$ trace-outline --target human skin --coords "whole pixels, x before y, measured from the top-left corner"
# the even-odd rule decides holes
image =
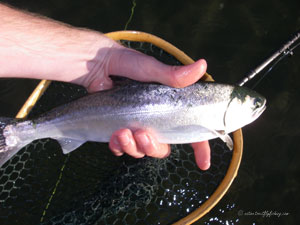
[[[125,47],[95,31],[75,27],[33,14],[14,9],[0,3],[0,58],[1,64],[0,77],[43,79],[69,82],[84,86],[90,93],[112,88],[113,84],[108,75],[118,75],[144,82],[157,82],[174,87],[181,88],[192,84],[201,78],[206,71],[207,65],[205,60],[201,59],[194,63],[186,66],[174,66],[166,65],[149,56]],[[159,143],[149,131],[139,130],[134,133],[128,129],[124,128],[113,133],[108,146],[115,155],[120,156],[126,153],[137,158],[148,156],[160,158],[167,157],[170,153],[170,145]],[[210,149],[208,141],[191,144],[194,150],[196,162],[200,169],[205,170],[210,167]]]

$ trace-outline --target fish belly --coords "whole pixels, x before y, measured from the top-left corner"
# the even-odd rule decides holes
[[[170,112],[140,112],[118,113],[107,115],[100,114],[86,117],[86,119],[70,122],[68,126],[65,122],[62,126],[60,130],[55,132],[50,136],[56,136],[56,139],[60,137],[83,141],[109,142],[112,133],[120,129],[125,128],[135,131],[141,129],[147,130],[153,134],[160,143],[178,144],[191,143],[212,139],[217,137],[212,130],[202,125],[201,120],[208,120],[208,118],[200,119],[199,114],[195,117],[194,113],[174,110]]]

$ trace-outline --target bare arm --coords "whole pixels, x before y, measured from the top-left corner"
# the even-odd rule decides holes
[[[189,66],[169,66],[141,53],[122,46],[98,32],[74,27],[29,13],[25,13],[0,4],[0,60],[1,64],[0,77],[16,77],[55,80],[75,83],[84,86],[91,92],[112,88],[112,82],[109,77],[110,74],[119,75],[141,81],[154,81],[175,87],[184,87],[197,81],[206,71],[206,60],[200,60]],[[157,157],[166,157],[171,149],[168,145],[159,143],[149,134],[145,131],[138,131],[133,134],[129,129],[123,129],[114,133],[110,142],[110,148],[114,154],[121,155],[125,152],[135,157],[142,157],[146,155]],[[193,144],[197,165],[202,169],[207,169],[210,164],[210,150],[207,142]]]
[[[117,44],[99,33],[85,29],[80,29],[45,18],[35,15],[19,11],[0,4],[0,28],[1,32],[0,39],[0,61],[6,66],[1,68],[0,73],[0,77],[22,77],[66,81],[81,82],[80,78],[90,73],[94,64],[97,53],[102,48],[110,48]]]
[[[0,39],[0,60],[5,66],[0,69],[0,77],[20,77],[55,80],[77,83],[84,86],[92,91],[104,89],[111,87],[111,82],[107,75],[112,74],[116,74],[121,75],[142,81],[157,81],[168,85],[180,87],[186,86],[191,84],[198,80],[204,73],[206,68],[206,64],[204,60],[200,60],[200,63],[182,69],[178,67],[167,66],[150,57],[144,55],[140,53],[122,46],[98,32],[86,29],[76,28],[53,20],[13,9],[4,5],[0,4],[0,28],[1,32]],[[131,67],[127,66],[130,61]]]

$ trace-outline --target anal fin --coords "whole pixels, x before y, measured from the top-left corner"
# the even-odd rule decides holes
[[[76,149],[84,143],[84,141],[82,141],[66,138],[59,138],[61,139],[57,139],[57,140],[59,143],[61,147],[64,154],[66,154]]]

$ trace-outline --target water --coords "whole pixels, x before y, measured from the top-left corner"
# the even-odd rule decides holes
[[[299,195],[299,164],[300,154],[298,150],[300,132],[299,128],[300,114],[299,98],[300,94],[300,80],[299,75],[300,49],[296,49],[294,56],[283,61],[255,88],[268,99],[268,108],[258,120],[244,129],[244,154],[238,175],[228,192],[218,205],[196,224],[296,224],[297,219]],[[295,1],[247,1],[179,1],[137,0],[134,14],[128,28],[152,33],[167,40],[184,51],[194,59],[205,58],[208,62],[208,71],[217,81],[231,83],[238,82],[247,72],[258,64],[280,46],[288,37],[300,27],[299,2]],[[123,29],[130,15],[132,2],[123,0],[101,1],[91,0],[88,4],[83,1],[55,0],[45,2],[19,1],[6,1],[16,6],[30,10],[76,26],[82,26],[104,32],[119,30]],[[31,91],[36,81],[26,81],[26,86],[23,81],[1,80],[0,100],[1,104],[0,115],[15,115],[16,109],[20,107],[22,101]]]

